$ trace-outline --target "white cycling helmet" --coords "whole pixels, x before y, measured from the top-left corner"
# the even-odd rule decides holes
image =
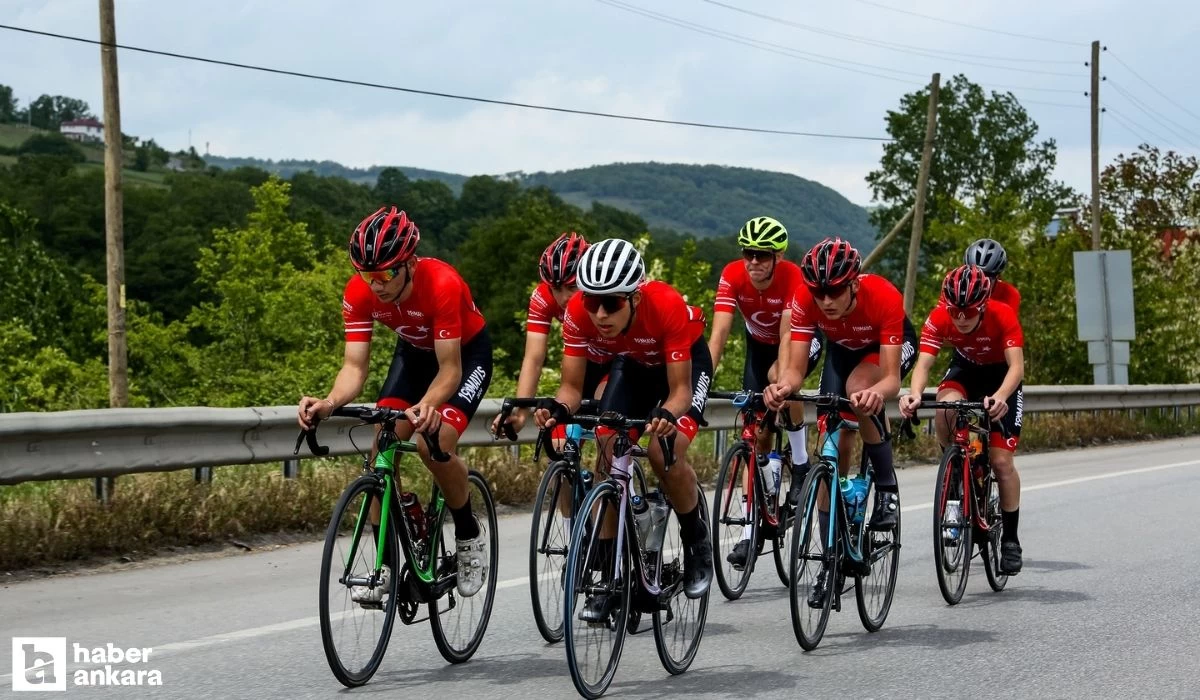
[[[583,292],[595,295],[628,294],[636,291],[644,280],[645,268],[641,256],[632,244],[627,241],[619,239],[607,239],[589,246],[581,258],[577,270],[577,286]]]

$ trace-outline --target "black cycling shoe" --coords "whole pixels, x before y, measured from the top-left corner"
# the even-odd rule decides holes
[[[874,511],[868,525],[870,530],[891,530],[895,528],[898,522],[900,506],[898,494],[889,492],[878,492]]]
[[[588,596],[578,616],[580,620],[590,623],[601,623],[606,622],[619,603],[619,596],[612,594],[602,593]]]
[[[727,555],[726,560],[732,565],[734,569],[739,571],[744,570],[749,557],[750,543],[749,539],[743,539],[737,543],[731,552]]]
[[[698,542],[684,546],[684,594],[691,599],[695,599],[703,597],[709,589],[713,576],[713,559],[711,542],[706,538]]]
[[[1011,541],[1001,542],[1000,574],[1009,575],[1014,575],[1019,573],[1022,568],[1022,550],[1021,545],[1017,542]]]
[[[804,465],[792,465],[791,484],[787,498],[787,502],[794,506],[798,503],[800,496],[803,483],[808,474],[810,467],[809,463]]]
[[[829,581],[832,577],[830,569],[827,565],[823,565],[818,573],[813,587],[810,592],[807,602],[810,608],[820,609],[824,606],[826,597],[829,593]]]

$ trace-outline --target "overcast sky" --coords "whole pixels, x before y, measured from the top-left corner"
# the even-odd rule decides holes
[[[638,15],[602,0],[497,0],[489,2],[170,0],[117,0],[116,10],[119,43],[365,81],[508,100],[674,119],[815,132],[883,136],[885,111],[939,70],[945,80],[958,71],[986,86],[1011,86],[1018,98],[1067,105],[1024,103],[1043,131],[1059,143],[1059,177],[1081,190],[1088,184],[1087,42],[1099,38],[1112,52],[1102,57],[1103,102],[1151,141],[1197,154],[1200,136],[1200,15],[1176,0],[918,1],[727,0],[727,4],[832,32],[961,54],[932,58],[817,33],[736,12],[701,0],[619,0],[622,4],[777,46],[755,48]],[[471,174],[564,169],[617,161],[713,163],[784,171],[822,182],[862,205],[871,199],[863,177],[878,163],[880,143],[746,134],[538,112],[279,76],[128,52],[119,53],[123,130],[175,149],[191,144],[217,155],[336,160],[347,165],[396,164]],[[23,104],[42,93],[80,97],[102,112],[98,47],[0,30],[0,83],[11,85]],[[0,23],[98,38],[97,0],[3,0]],[[1140,138],[1106,114],[1102,134],[1102,159],[1135,148]],[[1007,32],[1059,38],[1068,45],[985,32],[882,9],[881,4]],[[817,60],[872,74],[852,72],[779,52],[786,48],[811,53]],[[1171,104],[1112,57],[1113,53],[1184,109]]]

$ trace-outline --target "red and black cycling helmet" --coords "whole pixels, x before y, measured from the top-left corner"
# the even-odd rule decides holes
[[[858,277],[861,266],[861,259],[857,250],[846,240],[835,237],[822,240],[806,253],[801,263],[801,267],[805,284],[811,288],[835,288],[845,286]]]
[[[539,274],[541,279],[552,287],[560,287],[574,283],[577,276],[578,265],[584,251],[589,247],[584,237],[572,231],[562,234],[544,250],[539,262]]]
[[[356,228],[349,240],[349,253],[355,269],[362,271],[385,270],[395,268],[412,258],[419,242],[420,236],[418,228],[405,212],[393,206],[382,208],[364,219]]]
[[[963,265],[950,271],[945,278],[942,289],[942,297],[949,307],[960,309],[982,308],[991,295],[992,283],[984,268],[974,265]]]

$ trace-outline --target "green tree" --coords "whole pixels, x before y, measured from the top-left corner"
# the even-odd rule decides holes
[[[1057,153],[1054,139],[1038,140],[1038,126],[1011,93],[987,92],[960,74],[940,88],[937,126],[925,213],[926,222],[952,221],[954,202],[963,202],[997,222],[1022,212],[1033,212],[1045,221],[1069,195],[1068,189],[1052,179]],[[928,87],[902,96],[899,109],[887,112],[887,132],[894,140],[884,145],[880,167],[867,175],[874,200],[881,204],[870,216],[882,236],[912,206],[915,196],[926,128]],[[881,270],[897,278],[903,274],[908,236],[904,231],[889,248],[881,264]],[[927,249],[923,241],[922,256],[939,256],[943,251]]]
[[[6,123],[16,121],[18,112],[18,103],[10,86],[0,84],[0,123]]]
[[[57,133],[36,133],[27,138],[18,149],[18,153],[58,156],[66,158],[77,163],[83,162],[87,159],[84,154],[72,141]]]

